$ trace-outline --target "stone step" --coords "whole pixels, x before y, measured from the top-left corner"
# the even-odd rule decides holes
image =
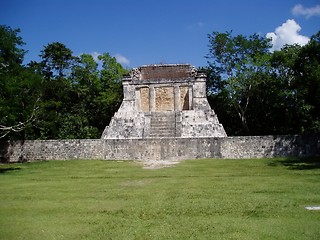
[[[176,123],[175,122],[161,123],[153,123],[151,122],[150,126],[153,127],[175,127]]]
[[[174,126],[170,127],[166,126],[157,126],[155,127],[156,126],[150,128],[150,130],[158,131],[156,130],[163,131],[167,131],[165,130],[170,131],[170,130],[173,131],[175,130],[175,127]]]
[[[150,128],[150,133],[174,133],[176,129],[174,128]]]
[[[174,134],[175,133],[174,129],[173,131],[151,131],[150,134],[160,134],[158,135],[165,134]]]
[[[156,134],[150,133],[149,138],[161,138],[161,137],[163,138],[168,137],[166,138],[174,137],[174,134]]]
[[[151,129],[150,132],[150,134],[161,134],[174,135],[175,133],[175,129]]]
[[[160,124],[156,123],[153,123],[149,126],[154,127],[173,127],[174,128],[176,124],[173,122],[169,123],[158,123]]]
[[[151,117],[151,119],[158,120],[173,120],[174,122],[175,118],[175,114],[163,114],[165,113],[157,114],[153,114],[152,112]]]
[[[155,119],[151,118],[151,122],[155,122],[155,123],[159,122],[159,123],[163,122],[167,123],[165,122],[175,122],[175,119]]]
[[[167,134],[171,133],[174,133],[175,131],[175,129],[163,129],[159,130],[161,129],[154,130],[156,129],[152,130],[151,129],[150,133],[158,133],[160,134],[165,133],[169,133]]]
[[[151,128],[150,133],[174,133],[176,129],[174,128],[170,129],[152,129]]]
[[[152,121],[155,122],[175,122],[175,118],[160,118],[152,117],[151,119],[151,123]]]
[[[173,112],[153,112],[152,114],[151,112],[150,128],[150,132],[149,137],[153,138],[168,137],[175,137],[176,131],[176,114]]]
[[[176,128],[174,126],[170,127],[162,126],[155,126],[157,127],[152,127],[150,128],[150,132],[161,131],[175,131]]]
[[[162,115],[168,116],[175,115],[175,112],[171,111],[166,111],[164,112],[151,112],[151,115],[159,115],[157,116]]]

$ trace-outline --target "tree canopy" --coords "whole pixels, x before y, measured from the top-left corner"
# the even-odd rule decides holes
[[[18,36],[19,30],[14,30],[6,26],[0,26],[0,33],[0,68],[0,137],[8,139],[52,139],[85,138],[99,138],[104,128],[120,105],[122,98],[122,86],[121,77],[128,72],[110,54],[106,53],[98,57],[102,63],[101,68],[90,54],[84,54],[75,57],[72,51],[62,43],[54,42],[46,45],[40,54],[41,61],[37,62],[33,61],[26,66],[22,65],[25,52],[21,47],[23,43],[22,39]]]
[[[208,65],[206,69],[208,73],[208,90],[209,100],[218,115],[226,130],[228,135],[240,135],[291,134],[320,133],[319,115],[320,77],[319,71],[320,67],[320,32],[313,36],[308,44],[304,46],[294,45],[286,45],[280,51],[270,52],[270,39],[255,34],[250,36],[239,35],[235,36],[230,32],[222,33],[214,32],[208,35],[209,41]]]

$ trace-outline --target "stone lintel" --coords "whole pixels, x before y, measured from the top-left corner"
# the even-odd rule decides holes
[[[186,83],[190,84],[196,81],[194,80],[196,79],[189,77],[187,78],[183,78],[172,80],[174,79],[160,78],[156,79],[140,80],[142,79],[134,80],[133,78],[131,84],[134,85],[148,84],[146,85],[154,84],[162,84],[179,83]],[[202,81],[201,79],[200,81]]]
[[[183,79],[187,78],[194,77],[196,72],[195,68],[192,65],[188,64],[162,64],[160,65],[144,65],[139,68],[138,69],[140,73],[140,79],[142,80],[159,79],[168,79],[172,80]]]

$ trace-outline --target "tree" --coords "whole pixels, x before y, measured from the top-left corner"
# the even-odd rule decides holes
[[[99,138],[102,132],[119,106],[122,100],[122,76],[128,72],[108,53],[98,56],[102,64],[101,70],[91,55],[83,53],[80,57],[73,56],[72,51],[63,44],[56,41],[45,46],[40,55],[41,59],[39,62],[32,61],[26,66],[22,65],[25,52],[21,47],[24,43],[18,35],[19,31],[6,26],[0,26],[0,138],[11,139],[47,139],[88,138]]]
[[[36,120],[41,96],[41,80],[39,76],[33,72],[33,70],[22,65],[23,59],[25,52],[21,47],[24,43],[18,33],[20,32],[19,28],[14,30],[7,26],[0,26],[0,108],[0,138],[4,138],[4,137],[12,139],[20,138],[25,139],[25,130],[33,125]]]
[[[54,78],[52,79],[62,78],[66,77],[70,72],[70,68],[76,59],[73,55],[72,51],[63,44],[59,42],[53,42],[44,47],[44,50],[41,51],[40,57],[42,58],[41,65],[44,76],[48,78]]]
[[[269,39],[260,38],[256,35],[245,37],[241,35],[233,37],[230,32],[225,33],[214,33],[208,37],[210,41],[208,59],[208,85],[209,101],[217,112],[229,135],[241,135],[250,133],[254,135],[277,134],[287,134],[320,133],[320,32],[311,37],[310,42],[304,46],[296,45],[285,45],[281,50],[269,53]],[[235,120],[237,116],[241,123]]]
[[[70,106],[73,106],[74,93],[72,88],[72,84],[69,80],[71,72],[71,67],[77,62],[77,58],[72,55],[72,51],[63,44],[58,42],[54,42],[44,47],[40,54],[41,60],[40,62],[31,62],[28,66],[41,76],[41,89],[42,93],[37,116],[37,121],[34,125],[32,130],[29,134],[29,138],[51,139],[58,138],[69,138],[61,133],[61,131],[65,125],[68,125],[67,119],[68,121],[67,115],[70,114]]]
[[[318,33],[312,36],[308,44],[302,47],[297,57],[293,67],[294,75],[293,86],[296,91],[296,96],[299,107],[298,111],[299,115],[298,116],[301,122],[301,133],[320,133],[320,30]]]
[[[100,89],[99,96],[95,100],[97,108],[97,113],[95,121],[99,129],[103,130],[106,124],[110,122],[111,118],[118,109],[119,108],[123,98],[122,79],[123,75],[130,73],[125,69],[117,62],[115,57],[111,57],[109,53],[105,53],[97,58],[102,62],[102,68],[99,73],[100,77]]]
[[[70,80],[73,84],[72,86],[75,94],[74,103],[72,109],[73,114],[77,124],[70,125],[70,127],[77,126],[78,130],[78,138],[96,138],[100,137],[102,131],[97,126],[97,124],[94,119],[97,114],[97,107],[95,101],[101,90],[100,83],[98,64],[90,54],[82,54],[79,58],[78,63],[73,66]],[[69,133],[74,133],[75,131],[70,130]]]
[[[280,102],[286,106],[287,118],[281,118],[286,120],[287,132],[294,133],[320,133],[320,96],[320,70],[320,31],[316,35],[312,36],[310,42],[304,46],[296,45],[285,45],[280,51],[276,51],[272,54],[271,63],[274,69],[274,72],[278,81],[286,84],[286,88],[283,88],[283,95],[287,96]]]
[[[21,48],[25,43],[24,43],[22,39],[18,34],[20,33],[20,29],[12,29],[11,27],[4,25],[0,25],[0,67],[1,71],[5,71],[4,70],[8,71],[13,68],[22,64],[24,56],[26,52],[26,51]]]
[[[268,51],[270,47],[270,40],[255,34],[248,37],[242,35],[232,36],[232,32],[220,33],[214,32],[208,35],[209,41],[209,53],[207,56],[209,67],[209,71],[211,74],[209,82],[209,94],[217,94],[226,98],[226,103],[228,106],[228,110],[232,106],[238,117],[241,123],[243,131],[237,133],[239,134],[249,134],[250,132],[247,119],[247,114],[249,106],[253,93],[258,86],[265,81],[266,77],[270,75],[270,66],[269,61],[270,55]]]
[[[102,69],[98,69],[98,65],[91,55],[87,54],[83,54],[78,57],[74,57],[71,50],[62,44],[58,43],[54,43],[46,46],[41,55],[42,59],[40,63],[32,63],[32,65],[37,67],[39,72],[43,74],[43,99],[39,116],[41,120],[35,127],[36,133],[41,139],[46,138],[53,139],[57,138],[61,139],[74,138],[99,138],[102,132],[119,106],[122,100],[122,85],[121,83],[122,75],[127,72],[116,60],[107,53],[104,54],[99,57],[102,62]]]
[[[278,51],[274,51],[270,60],[273,71],[273,79],[272,86],[274,94],[274,98],[271,98],[272,104],[271,106],[273,110],[273,118],[277,119],[273,125],[277,125],[276,134],[285,134],[300,133],[300,121],[298,115],[298,110],[297,93],[294,87],[295,78],[294,67],[301,49],[300,45],[295,44],[293,45],[285,45],[282,49]]]
[[[91,136],[99,137],[107,124],[108,124],[114,114],[118,109],[122,100],[122,76],[128,72],[118,63],[117,63],[115,58],[111,57],[109,53],[105,53],[97,58],[102,62],[102,68],[98,70],[98,65],[90,54],[85,54],[81,55],[78,63],[72,70],[72,82],[75,83],[73,86],[77,94],[77,109],[82,109],[83,115],[87,117],[86,120],[89,124],[92,127],[86,131]]]

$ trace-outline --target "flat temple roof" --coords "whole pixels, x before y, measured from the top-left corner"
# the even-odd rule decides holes
[[[172,79],[172,80],[176,79],[189,78],[193,76],[194,72],[194,68],[192,65],[188,64],[165,64],[161,65],[144,65],[138,68],[140,72],[141,76],[141,80],[162,79]]]

